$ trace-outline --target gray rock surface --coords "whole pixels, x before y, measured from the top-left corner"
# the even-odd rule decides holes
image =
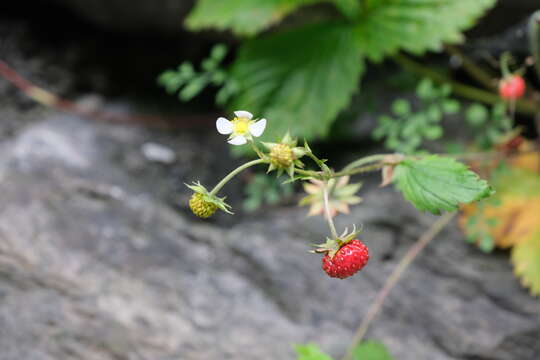
[[[226,157],[226,148],[217,134],[164,133],[140,128],[95,123],[67,116],[54,115],[28,124],[0,142],[0,349],[0,360],[107,359],[197,360],[226,359],[293,359],[292,343],[315,342],[334,356],[341,355],[373,298],[404,252],[433,221],[435,217],[419,214],[390,189],[373,191],[351,215],[340,219],[339,227],[353,222],[365,224],[364,237],[371,249],[371,263],[361,273],[348,280],[329,279],[321,270],[319,256],[308,254],[309,244],[321,241],[327,233],[322,219],[305,218],[305,210],[292,208],[268,209],[253,216],[221,217],[218,222],[200,222],[188,213],[184,205],[189,195],[180,183],[198,179],[210,184],[234,162]],[[371,328],[368,336],[384,342],[397,360],[456,359],[536,360],[540,358],[540,302],[527,294],[513,277],[506,253],[485,255],[465,244],[459,231],[451,226],[427,248],[389,298],[383,312]],[[165,164],[148,161],[139,149],[147,142],[160,143],[176,152],[175,163]],[[242,183],[236,180],[226,191],[237,194]]]

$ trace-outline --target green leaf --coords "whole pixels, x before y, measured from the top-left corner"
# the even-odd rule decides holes
[[[442,210],[449,211],[457,210],[459,203],[468,203],[482,199],[491,195],[492,189],[485,180],[481,180],[478,175],[471,171],[463,164],[453,159],[433,155],[416,160],[412,159],[405,160],[395,167],[394,180],[405,198],[421,211],[429,211],[435,214],[440,214]]]
[[[441,138],[443,134],[443,128],[440,126],[427,126],[423,129],[423,133],[426,138],[430,140],[435,140]]]
[[[352,19],[359,15],[361,10],[361,1],[357,0],[333,0],[337,8],[347,17],[351,19]]]
[[[427,115],[430,121],[431,120],[433,122],[439,122],[442,120],[443,114],[438,104],[432,104],[427,110]]]
[[[307,345],[296,345],[295,350],[298,356],[296,360],[332,360],[332,358],[320,351],[320,349],[316,345],[311,344]]]
[[[416,93],[418,97],[424,100],[428,100],[434,98],[435,96],[435,87],[431,79],[427,78],[423,78],[418,85],[416,89]]]
[[[473,104],[468,107],[465,114],[465,118],[470,125],[475,126],[479,126],[484,124],[488,119],[489,113],[485,106],[478,104]]]
[[[442,104],[443,110],[446,114],[450,114],[449,115],[458,113],[461,107],[459,101],[451,99],[445,99]]]
[[[393,360],[393,358],[388,351],[384,345],[378,342],[374,341],[366,341],[357,346],[353,351],[353,360]]]
[[[272,25],[281,21],[284,17],[298,9],[299,7],[319,2],[325,0],[217,0],[198,0],[196,5],[187,18],[185,23],[188,28],[193,31],[197,31],[206,28],[211,28],[219,30],[231,30],[238,35],[253,35],[267,28]]]
[[[495,4],[496,0],[381,0],[370,2],[366,10],[361,15],[355,30],[355,37],[364,54],[372,61],[380,61],[387,55],[395,54],[400,50],[405,50],[419,55],[429,50],[440,51],[443,43],[458,43],[464,39],[462,31],[471,27],[480,16],[487,10]]]
[[[511,260],[514,265],[514,272],[521,280],[522,285],[530,289],[531,295],[540,296],[540,230],[527,239],[519,242],[512,248]]]
[[[205,76],[198,76],[193,79],[189,81],[185,87],[180,91],[179,96],[182,101],[189,101],[200,93],[207,85],[209,79]]]
[[[288,131],[308,139],[326,134],[331,124],[339,112],[349,103],[351,96],[358,86],[358,82],[364,68],[362,58],[358,50],[352,43],[352,30],[350,25],[337,23],[328,23],[308,26],[292,31],[272,34],[250,42],[243,46],[231,71],[231,77],[240,87],[232,102],[231,110],[246,109],[258,116],[267,118],[269,123],[262,141],[274,141]]]
[[[398,99],[393,102],[392,107],[392,111],[393,111],[395,115],[401,116],[405,116],[410,114],[411,108],[410,104],[407,100],[403,99]]]

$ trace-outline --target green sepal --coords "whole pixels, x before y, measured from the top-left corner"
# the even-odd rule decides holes
[[[357,237],[361,233],[363,228],[362,226],[357,230],[355,225],[353,225],[353,230],[349,233],[347,227],[342,234],[338,238],[334,239],[330,238],[326,238],[326,242],[322,244],[314,245],[318,248],[312,252],[319,253],[324,253],[328,254],[330,258],[333,258],[339,249]]]

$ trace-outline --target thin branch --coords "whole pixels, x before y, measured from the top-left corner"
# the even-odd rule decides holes
[[[357,330],[347,352],[341,360],[351,360],[353,350],[363,339],[370,325],[381,309],[388,295],[398,282],[408,267],[421,252],[451,221],[456,215],[456,213],[446,213],[437,220],[418,240],[408,251],[388,278],[384,286],[380,291]]]
[[[56,110],[93,120],[106,122],[142,124],[156,128],[163,129],[184,129],[189,127],[206,126],[210,125],[209,119],[215,116],[207,116],[191,115],[183,117],[175,117],[159,116],[140,114],[129,114],[106,111],[99,107],[93,108],[86,107],[61,97],[37,86],[23,77],[6,63],[0,59],[0,77],[5,79],[30,98],[40,104]]]
[[[454,81],[436,71],[433,70],[403,55],[394,55],[394,60],[404,68],[408,70],[429,78],[438,83],[445,83],[451,85],[454,93],[465,98],[476,101],[489,104],[496,104],[501,102],[500,98],[497,94],[464,84]],[[516,111],[526,115],[534,115],[540,112],[540,105],[534,101],[525,99],[521,99],[516,102]]]
[[[328,182],[324,182],[323,192],[324,206],[325,214],[330,230],[333,239],[337,239],[339,237],[337,233],[335,225],[333,221],[331,212],[330,211],[329,199],[328,188]]]
[[[458,48],[454,46],[450,45],[446,45],[445,47],[448,53],[459,58],[462,63],[464,68],[470,76],[476,80],[485,87],[490,90],[496,90],[497,88],[496,81],[494,81],[495,75],[491,73],[474,62],[471,58],[466,55]]]

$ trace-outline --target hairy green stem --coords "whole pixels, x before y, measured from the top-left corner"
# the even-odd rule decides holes
[[[394,55],[394,60],[404,68],[408,70],[429,78],[438,83],[446,83],[452,86],[453,93],[468,99],[489,104],[496,104],[501,102],[500,97],[496,94],[480,89],[454,81],[436,71],[433,70],[403,55]],[[540,105],[534,101],[523,99],[519,99],[516,103],[516,111],[522,114],[529,115],[534,115],[540,112]]]
[[[503,78],[507,78],[511,76],[510,67],[509,65],[512,58],[511,54],[508,52],[504,52],[501,57],[500,60],[500,65]]]
[[[355,168],[350,170],[342,171],[333,173],[331,177],[338,177],[354,175],[369,172],[378,170],[389,164],[382,162],[378,162],[378,163]]]
[[[540,80],[540,9],[532,14],[529,21],[529,25],[528,29],[529,33],[530,49],[533,57],[535,70],[538,77]]]
[[[235,176],[239,173],[248,168],[255,165],[260,164],[266,163],[267,161],[262,159],[258,159],[246,163],[240,166],[232,171],[226,176],[211,190],[210,195],[216,195],[223,186]]]
[[[351,360],[354,348],[362,341],[370,325],[382,307],[391,290],[393,289],[409,266],[421,252],[444,228],[455,217],[456,213],[446,213],[437,220],[418,240],[408,251],[401,260],[390,276],[386,280],[385,284],[368,310],[366,315],[357,330],[345,355],[341,360]]]
[[[346,171],[351,170],[357,167],[359,167],[368,163],[384,160],[384,158],[388,156],[388,154],[376,154],[378,155],[373,155],[358,159],[358,160],[352,162],[346,166],[344,167],[342,171]]]
[[[323,194],[324,204],[325,216],[327,220],[330,230],[333,239],[337,239],[339,237],[337,233],[336,228],[331,215],[329,203],[328,183],[329,182],[325,181],[323,189]]]
[[[295,172],[306,176],[310,176],[316,179],[321,180],[327,180],[344,176],[357,174],[369,172],[381,169],[383,167],[388,164],[381,162],[378,163],[355,168],[350,170],[345,170],[338,172],[331,172],[330,174],[326,174],[321,171],[316,171],[299,169],[295,168]]]

